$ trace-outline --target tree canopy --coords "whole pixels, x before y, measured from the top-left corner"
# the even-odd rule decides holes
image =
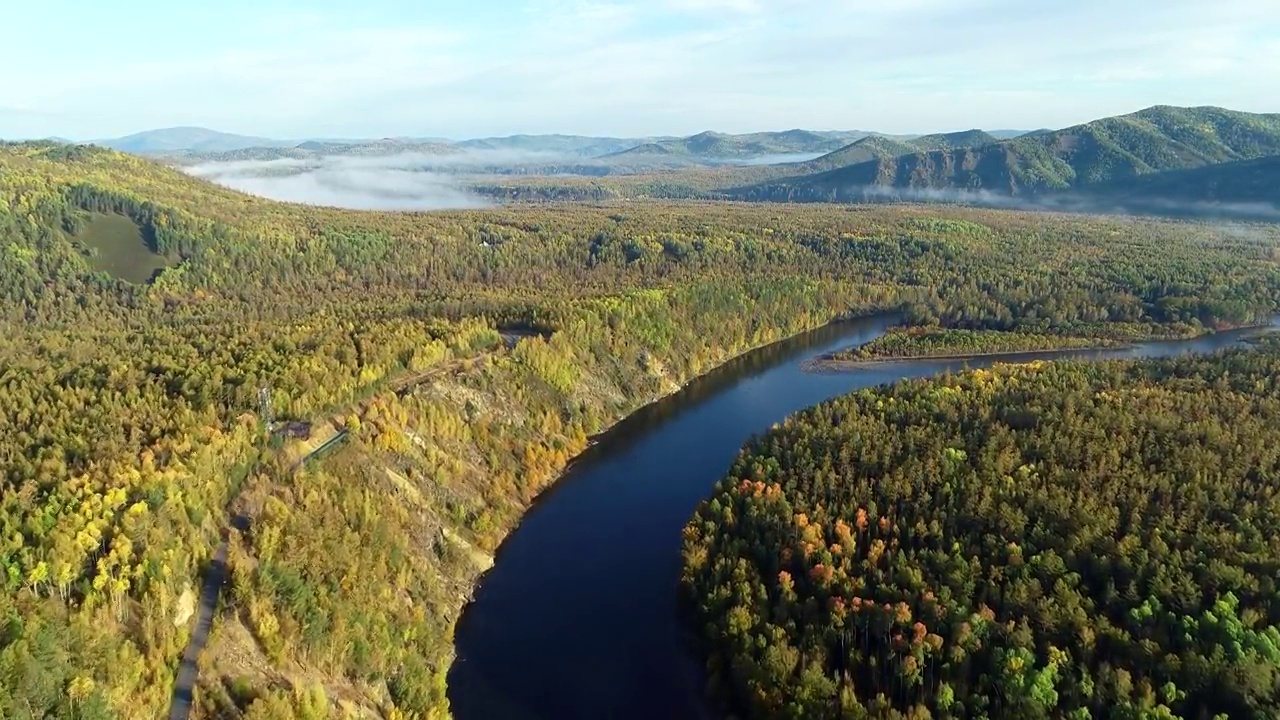
[[[1280,343],[1263,350],[1168,361],[1008,365],[858,392],[795,415],[749,444],[685,530],[685,583],[704,637],[713,681],[751,718],[1271,718],[1280,712],[1280,604],[1275,590],[1280,566],[1280,384]]]
[[[235,590],[219,620],[197,704],[225,718],[312,702],[311,683],[358,706],[425,716],[445,711],[437,683],[450,662],[452,623],[475,576],[444,531],[482,552],[493,548],[592,433],[738,353],[851,313],[901,308],[910,321],[946,327],[1128,336],[1160,330],[1197,331],[1251,322],[1274,311],[1280,290],[1274,229],[946,208],[791,208],[693,203],[515,206],[446,214],[354,212],[269,202],[223,189],[142,159],[98,148],[42,143],[0,144],[0,423],[0,713],[11,718],[162,716],[191,620],[182,613],[236,506],[251,522],[233,540]],[[352,429],[351,445],[299,475],[268,442],[257,408],[265,386],[277,418]],[[141,243],[118,258],[88,230],[97,216],[132,225]],[[327,644],[322,627],[347,640],[371,633],[417,648],[420,655]],[[406,612],[369,616],[386,599],[350,591],[390,579]],[[326,509],[326,523],[305,527],[270,503]],[[369,518],[367,508],[407,502],[416,489],[424,506],[402,516]],[[132,277],[106,271],[133,258],[156,268]],[[405,537],[437,538],[429,552],[418,553]],[[499,331],[524,337],[507,348]],[[408,566],[435,579],[404,578]]]

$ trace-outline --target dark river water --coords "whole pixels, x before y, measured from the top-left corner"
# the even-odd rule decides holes
[[[877,317],[839,323],[749,353],[695,381],[679,393],[640,410],[600,438],[540,500],[498,551],[496,565],[483,580],[457,628],[457,657],[447,682],[453,715],[460,720],[678,720],[704,717],[698,660],[690,653],[676,609],[682,527],[748,439],[791,413],[855,389],[1004,361],[1057,357],[1109,358],[1160,357],[1192,352],[1211,352],[1240,342],[1243,332],[1227,332],[1187,341],[1144,343],[1133,348],[960,360],[913,360],[869,365],[838,373],[809,373],[800,368],[804,359],[874,339],[894,323],[893,317]]]

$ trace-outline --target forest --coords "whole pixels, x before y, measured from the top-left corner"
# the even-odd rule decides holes
[[[1280,303],[1276,228],[937,207],[786,207],[690,202],[527,205],[443,213],[354,212],[270,202],[226,190],[140,158],[94,147],[0,143],[0,402],[0,618],[0,717],[17,718],[162,718],[192,621],[191,601],[220,537],[230,533],[232,585],[219,611],[195,701],[202,718],[357,717],[429,718],[448,714],[442,683],[452,658],[452,628],[483,561],[592,434],[741,352],[850,314],[897,309],[912,323],[950,328],[1093,336],[1200,332],[1266,319]],[[350,431],[347,445],[298,470],[267,439],[258,396],[266,387],[276,417]],[[118,258],[90,230],[102,216],[133,223],[139,245]],[[507,348],[499,331],[539,330]],[[249,519],[246,531],[227,530],[233,512]]]
[[[1280,433],[1280,344],[1268,339],[1259,348],[1196,358],[1140,362],[1012,364],[857,392],[799,413],[750,443],[685,530],[683,583],[707,649],[711,682],[749,718],[1273,718],[1280,712],[1280,606],[1277,602],[1280,539]]]

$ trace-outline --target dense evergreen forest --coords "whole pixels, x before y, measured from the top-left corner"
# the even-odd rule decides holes
[[[488,554],[593,433],[737,353],[847,314],[902,308],[911,320],[952,328],[1129,336],[1160,331],[1186,332],[1251,322],[1273,313],[1280,299],[1276,229],[926,207],[838,208],[679,203],[524,206],[451,213],[361,213],[274,203],[221,189],[142,159],[96,148],[30,143],[0,145],[0,506],[0,618],[0,717],[13,718],[161,718],[191,624],[193,593],[233,510],[248,519],[246,531],[232,531],[232,578],[200,678],[198,710],[213,718],[321,717],[373,711],[400,718],[441,717],[454,620]],[[267,386],[277,418],[314,421],[318,432],[351,431],[346,446],[298,470],[265,438],[257,395]],[[126,218],[137,227],[135,255],[158,273],[149,282],[129,282],[93,224],[103,216]],[[542,331],[508,348],[498,333],[511,328]],[[396,394],[392,386],[409,376],[421,381]]]
[[[1061,362],[1006,366],[858,392],[795,415],[749,445],[685,531],[685,580],[708,645],[713,682],[753,718],[1275,718],[1280,711],[1280,611],[1276,586],[1280,564],[1280,384],[1280,344],[1268,340],[1262,350],[1167,361],[1091,364]]]

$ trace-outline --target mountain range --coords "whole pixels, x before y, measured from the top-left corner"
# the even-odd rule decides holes
[[[455,141],[438,138],[327,139],[287,140],[239,135],[194,127],[180,127],[147,131],[115,139],[98,140],[91,143],[131,153],[185,161],[267,160],[285,158],[304,159],[327,155],[349,155],[364,156],[410,152],[432,155],[446,155],[469,151],[550,156],[597,160],[604,164],[679,166],[805,155],[814,156],[835,152],[861,140],[886,144],[886,152],[953,146],[963,140],[937,144],[935,140],[962,136],[966,133],[921,136],[880,134],[867,131],[815,131],[795,129],[778,132],[730,134],[708,131],[687,137],[662,136],[629,138],[550,134],[479,138]],[[993,140],[995,136],[971,130]],[[1008,136],[1018,131],[997,131]]]
[[[594,158],[624,151],[648,142],[662,142],[674,139],[669,137],[635,138],[601,137],[554,134],[534,135],[522,134],[503,137],[494,137],[465,140],[455,143],[458,147],[470,150],[481,150],[555,154],[587,158]]]
[[[292,146],[293,142],[268,138],[239,135],[197,127],[174,127],[141,132],[118,138],[93,141],[94,144],[136,154],[160,154],[190,152],[195,153],[216,153],[251,148],[280,148]]]
[[[872,134],[864,131],[830,132],[818,132],[798,129],[779,132],[764,132],[734,135],[707,131],[688,137],[657,140],[645,143],[614,153],[611,157],[637,156],[641,155],[680,156],[708,159],[742,159],[780,155],[826,153],[837,150],[851,142]]]
[[[459,152],[466,150],[511,151],[582,157],[596,157],[622,151],[644,143],[671,140],[665,137],[645,138],[617,138],[551,134],[480,138],[455,142],[444,138],[414,138],[346,139],[314,138],[302,140],[275,139],[226,133],[199,127],[176,127],[145,131],[118,138],[95,140],[91,144],[136,154],[174,158],[196,157],[209,160],[303,158],[319,154],[368,155],[409,151],[435,153]]]
[[[923,137],[906,144],[878,141],[861,148],[858,141],[828,156],[812,161],[792,175],[732,189],[726,194],[742,200],[856,200],[887,191],[975,191],[1016,196],[1036,196],[1071,191],[1147,194],[1162,192],[1191,196],[1213,189],[1220,197],[1246,191],[1251,196],[1266,196],[1268,189],[1262,178],[1274,177],[1274,162],[1247,162],[1280,154],[1280,114],[1253,114],[1212,107],[1155,106],[1135,113],[1093,121],[1055,131],[1039,131],[1000,141],[987,133],[930,142],[936,147],[921,147]]]
[[[453,141],[436,138],[387,138],[375,140],[312,139],[297,142],[222,133],[200,128],[168,128],[96,143],[130,152],[158,156],[173,164],[290,159],[314,161],[333,156],[368,157],[415,154],[423,169],[474,174],[602,176],[643,173],[685,174],[669,183],[685,195],[717,188],[711,195],[742,200],[791,201],[848,201],[1006,196],[1067,205],[1066,197],[1123,202],[1135,207],[1187,202],[1280,204],[1280,114],[1254,114],[1213,107],[1154,106],[1140,111],[1054,130],[971,130],[929,135],[890,135],[858,130],[832,131],[789,130],[734,135],[709,131],[686,137],[619,138],[570,135],[521,135]]]

